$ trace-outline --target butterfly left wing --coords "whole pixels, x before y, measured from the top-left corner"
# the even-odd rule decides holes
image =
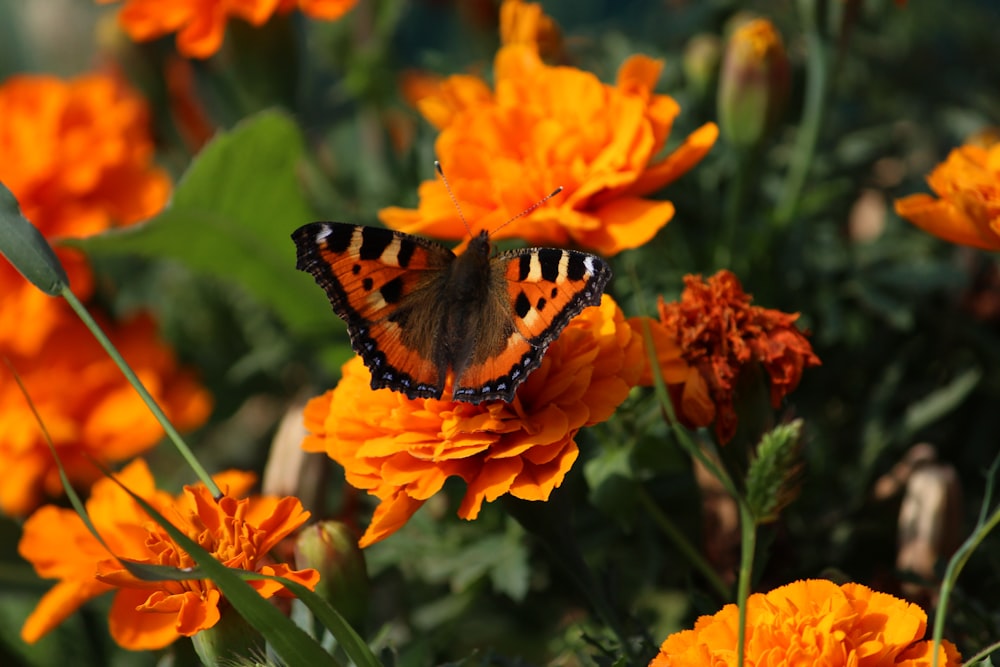
[[[538,366],[547,348],[575,316],[588,306],[599,304],[604,289],[613,274],[604,259],[583,252],[546,248],[525,248],[502,253],[491,259],[491,272],[503,277],[498,286],[500,303],[490,307],[498,312],[497,319],[504,320],[506,341],[488,354],[475,355],[456,380],[453,395],[455,399],[475,403],[494,399],[511,400],[517,388],[530,372]]]
[[[354,351],[360,355],[371,372],[373,389],[388,387],[411,397],[440,397],[444,386],[446,369],[435,359],[434,342],[438,335],[432,318],[425,327],[414,327],[410,321],[427,309],[425,304],[437,302],[435,277],[456,258],[447,248],[421,238],[385,229],[334,222],[315,222],[300,227],[292,236],[297,248],[297,268],[310,273],[326,293],[336,314],[346,321]]]

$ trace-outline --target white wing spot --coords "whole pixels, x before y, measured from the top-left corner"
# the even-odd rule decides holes
[[[381,261],[388,266],[399,267],[398,255],[401,245],[400,238],[393,238],[393,239],[380,256]]]
[[[536,253],[530,256],[530,269],[526,280],[530,282],[537,282],[541,280],[542,276],[542,268],[538,253]]]
[[[557,284],[558,283],[566,282],[568,274],[569,253],[564,251],[561,256],[559,263],[558,272],[556,279]]]
[[[363,236],[364,228],[359,226],[353,230],[348,250],[349,255],[352,257],[356,257],[360,255],[360,251],[363,241]]]

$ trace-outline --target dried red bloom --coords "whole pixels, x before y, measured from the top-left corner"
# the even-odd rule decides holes
[[[736,433],[737,417],[733,403],[736,382],[744,367],[759,362],[770,378],[770,396],[773,407],[778,407],[782,399],[797,386],[805,368],[821,364],[804,334],[793,326],[799,315],[751,305],[751,296],[745,293],[737,277],[725,269],[707,280],[691,275],[685,277],[686,287],[679,301],[667,303],[660,299],[659,306],[660,321],[651,323],[655,337],[681,347],[681,358],[697,373],[689,372],[681,382],[673,384],[668,376],[666,382],[672,389],[681,421],[690,426],[706,426],[714,422],[720,442],[725,443]],[[659,354],[661,345],[656,345]]]

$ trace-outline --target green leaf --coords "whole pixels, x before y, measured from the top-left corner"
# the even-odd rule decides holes
[[[48,242],[33,224],[24,217],[14,196],[4,184],[0,182],[0,253],[27,279],[44,292],[56,297],[69,282],[68,278],[60,262]]]
[[[758,445],[747,474],[746,490],[746,500],[757,523],[761,524],[776,521],[782,508],[790,502],[794,494],[794,482],[801,465],[799,458],[799,446],[802,423],[800,419],[788,423],[779,425],[763,436]]]
[[[280,582],[302,601],[332,634],[356,667],[383,667],[379,661],[368,646],[341,614],[319,595],[297,582],[281,577],[252,573],[248,573],[245,578],[250,579],[266,579]]]
[[[294,229],[317,218],[306,200],[299,181],[298,170],[305,156],[302,134],[288,115],[270,110],[256,115],[211,141],[195,159],[178,184],[172,201],[163,212],[144,223],[69,242],[87,252],[101,254],[129,254],[177,260],[194,270],[236,283],[269,307],[295,332],[321,329],[334,321],[327,301],[310,276],[295,269],[295,247],[289,236]]]
[[[906,434],[914,434],[932,423],[954,411],[970,394],[979,383],[983,375],[982,371],[977,368],[971,368],[962,372],[946,384],[928,394],[908,407],[903,420],[903,429]]]

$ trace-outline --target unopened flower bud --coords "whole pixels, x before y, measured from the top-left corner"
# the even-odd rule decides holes
[[[730,143],[739,147],[749,147],[758,143],[776,126],[787,99],[790,74],[786,52],[780,36],[770,21],[758,18],[748,21],[734,30],[727,44],[720,78],[718,104],[719,123],[723,134]]]
[[[252,664],[246,661],[265,653],[266,647],[264,637],[246,621],[241,616],[231,605],[223,605],[220,618],[215,625],[193,635],[192,642],[195,650],[204,665],[239,664]]]
[[[682,66],[686,81],[699,99],[704,99],[716,84],[718,77],[718,72],[722,49],[721,40],[715,35],[707,33],[702,33],[696,35],[689,40],[685,46],[682,58]]]
[[[295,543],[295,562],[297,568],[314,568],[320,572],[321,579],[314,591],[330,603],[353,627],[359,628],[363,622],[367,611],[368,591],[368,579],[363,554],[357,545],[357,539],[345,524],[334,521],[324,521],[307,527],[300,532]]]
[[[53,296],[58,296],[69,281],[66,273],[51,246],[38,230],[22,214],[14,195],[0,182],[0,253],[28,280],[44,292]]]

